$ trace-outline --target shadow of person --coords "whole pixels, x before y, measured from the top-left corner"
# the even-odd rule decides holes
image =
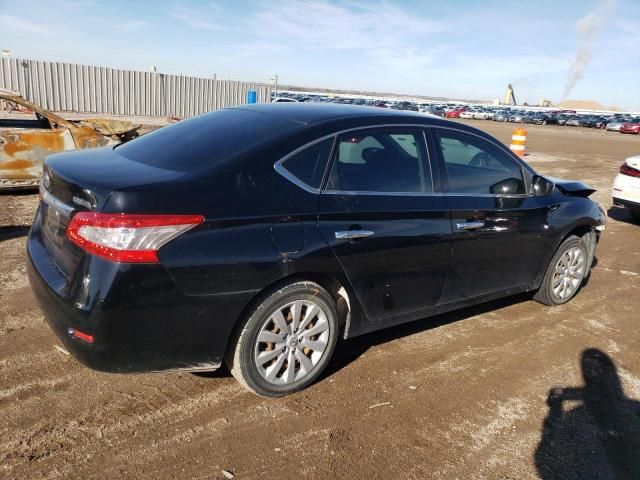
[[[549,392],[547,400],[549,411],[543,425],[542,437],[534,457],[537,473],[542,480],[603,479],[640,479],[640,402],[625,397],[614,363],[607,354],[597,349],[589,348],[582,353],[581,366],[585,387],[552,388]]]

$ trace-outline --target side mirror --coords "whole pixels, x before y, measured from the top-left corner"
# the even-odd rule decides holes
[[[505,195],[520,194],[525,193],[522,180],[515,178],[508,178],[492,185],[489,190],[491,194]]]
[[[554,183],[542,176],[536,175],[533,179],[532,185],[533,189],[534,196],[547,196],[551,194],[554,188]]]

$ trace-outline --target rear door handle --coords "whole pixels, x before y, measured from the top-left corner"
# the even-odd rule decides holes
[[[464,222],[458,223],[456,224],[458,229],[461,230],[472,230],[481,228],[485,226],[485,222],[480,221],[476,221],[474,222]]]
[[[366,230],[349,230],[345,231],[335,231],[335,239],[344,239],[348,240],[357,239],[373,236],[375,232]]]

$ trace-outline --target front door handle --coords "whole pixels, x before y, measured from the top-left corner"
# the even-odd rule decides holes
[[[472,230],[481,228],[485,226],[485,222],[481,221],[473,221],[471,222],[466,222],[458,223],[456,224],[458,229],[461,230]]]
[[[341,239],[350,240],[363,238],[373,236],[375,232],[366,230],[349,230],[345,231],[335,231],[335,239]]]

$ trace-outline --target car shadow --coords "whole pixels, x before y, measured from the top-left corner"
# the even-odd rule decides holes
[[[433,329],[513,305],[528,301],[532,298],[532,293],[523,293],[442,314],[380,330],[340,342],[336,349],[332,359],[327,366],[320,379],[329,377],[357,359],[372,347],[387,343],[397,339]]]
[[[31,227],[28,225],[20,225],[18,226],[0,226],[0,242],[20,237],[27,236]]]
[[[321,381],[333,375],[357,359],[372,347],[386,343],[407,336],[432,329],[512,305],[531,300],[532,293],[524,293],[488,302],[478,305],[395,326],[345,340],[340,340],[330,361],[317,381]],[[223,378],[231,375],[224,363],[219,369],[214,371],[194,372],[192,374],[199,377],[210,378]]]
[[[636,221],[631,215],[627,208],[615,207],[610,207],[607,212],[608,217],[617,221],[634,225],[640,225],[640,222]]]
[[[588,348],[581,353],[581,365],[584,387],[557,387],[550,389],[547,397],[548,413],[543,423],[541,439],[534,455],[536,470],[541,480],[578,479],[640,479],[640,402],[625,396],[615,364],[607,354],[595,348]]]

